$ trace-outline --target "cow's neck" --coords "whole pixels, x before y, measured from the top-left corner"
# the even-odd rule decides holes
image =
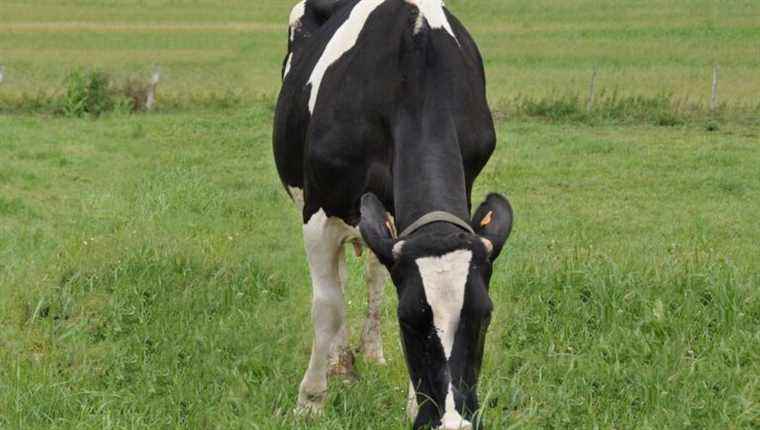
[[[447,212],[465,221],[469,220],[469,204],[466,190],[463,160],[450,98],[455,92],[453,87],[456,77],[452,75],[449,65],[444,61],[447,51],[453,47],[449,38],[421,37],[402,56],[401,66],[404,77],[397,110],[392,121],[392,129],[394,152],[393,166],[394,206],[397,228],[401,231],[427,213],[435,211]],[[435,229],[460,228],[446,223],[434,223]]]
[[[415,115],[407,114],[399,122],[395,133],[394,176],[394,202],[396,222],[400,232],[428,212],[445,211],[467,221],[469,212],[465,184],[465,176],[461,152],[453,119],[444,108],[431,114]]]

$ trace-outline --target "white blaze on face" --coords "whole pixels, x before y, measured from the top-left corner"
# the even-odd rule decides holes
[[[416,259],[416,263],[419,269],[428,303],[432,307],[434,324],[438,333],[447,361],[450,357],[464,300],[465,286],[473,253],[469,250],[457,250],[439,257],[428,257]]]
[[[443,29],[449,33],[458,43],[457,39],[450,24],[447,19],[443,8],[445,3],[441,0],[407,0],[408,3],[416,6],[419,10],[421,15],[427,20],[430,27],[434,29]],[[419,31],[421,24],[418,24],[415,30]]]
[[[311,86],[311,92],[309,100],[309,112],[313,113],[317,99],[322,80],[328,68],[344,54],[354,46],[370,14],[386,0],[362,0],[353,8],[347,20],[340,26],[326,46],[325,50],[314,68],[308,81]]]
[[[457,250],[439,257],[426,257],[417,259],[416,263],[420,273],[427,301],[433,311],[433,322],[442,346],[446,359],[449,360],[451,355],[464,301],[466,284],[473,252],[469,250]],[[451,385],[450,383],[445,401],[445,411],[440,429],[461,429],[471,428],[471,424],[462,418],[456,409]]]

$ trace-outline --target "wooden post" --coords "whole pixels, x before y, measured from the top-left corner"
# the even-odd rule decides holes
[[[718,89],[719,69],[719,65],[715,63],[713,70],[712,92],[711,96],[710,105],[710,111],[713,112],[717,109],[718,105]]]
[[[156,87],[160,79],[160,69],[157,65],[154,69],[154,72],[148,87],[147,89],[146,102],[145,107],[148,111],[152,109],[155,104],[155,95]]]
[[[589,93],[587,105],[587,111],[590,113],[593,107],[595,94],[595,90],[597,75],[598,71],[597,66],[594,66],[593,72],[591,80],[589,89]]]

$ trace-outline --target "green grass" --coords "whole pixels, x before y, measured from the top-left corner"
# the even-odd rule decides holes
[[[259,104],[237,111],[121,116],[93,120],[0,117],[0,188],[0,428],[300,428],[373,429],[404,428],[405,369],[399,348],[392,287],[383,313],[388,366],[379,368],[359,362],[361,379],[353,385],[332,382],[326,417],[308,423],[290,416],[310,346],[308,277],[301,244],[299,216],[279,186],[270,153],[271,106]],[[518,214],[514,234],[491,282],[496,314],[489,336],[481,391],[491,428],[750,428],[760,426],[760,299],[756,243],[760,240],[757,166],[760,160],[756,129],[737,127],[706,134],[702,129],[565,125],[524,122],[499,124],[500,147],[476,186],[476,200],[492,189],[509,193]],[[359,263],[352,258],[349,314],[356,336],[366,304]]]
[[[405,429],[406,374],[395,319],[395,293],[389,284],[383,314],[387,367],[358,364],[361,379],[352,385],[332,381],[325,417],[307,422],[291,416],[312,340],[309,313],[310,289],[300,234],[300,218],[277,179],[270,150],[273,99],[277,91],[289,1],[60,1],[0,2],[0,64],[6,65],[6,80],[0,86],[0,429],[218,428],[223,429]],[[447,0],[448,4],[472,31],[485,53],[490,99],[497,112],[499,147],[475,187],[476,203],[490,190],[508,193],[517,212],[514,232],[496,269],[491,291],[497,311],[488,338],[481,390],[486,420],[492,429],[516,428],[760,428],[760,223],[760,175],[758,4],[754,2],[666,1]],[[47,110],[63,92],[65,76],[77,68],[105,70],[120,82],[132,76],[148,77],[155,63],[162,66],[157,113],[132,115],[106,114],[97,120],[6,113]],[[351,257],[349,316],[356,341],[366,304],[360,262]],[[713,63],[721,64],[721,110],[705,115]],[[599,67],[597,108],[585,112],[585,96],[593,67]]]
[[[721,64],[720,100],[733,108],[756,111],[760,104],[760,50],[759,3],[751,1],[671,0],[612,1],[502,0],[451,0],[447,4],[473,32],[483,52],[488,72],[490,99],[495,106],[509,104],[516,98],[545,99],[577,94],[585,98],[594,66],[599,69],[598,89],[629,96],[655,97],[666,93],[687,104],[706,106],[709,99],[713,64]],[[6,65],[7,81],[0,86],[0,106],[59,92],[66,74],[76,67],[100,67],[122,80],[130,76],[149,77],[154,64],[160,64],[165,74],[159,88],[159,105],[185,107],[231,95],[249,102],[263,96],[275,96],[286,39],[285,25],[292,2],[278,0],[188,1],[153,0],[129,1],[35,1],[32,8],[27,2],[7,1],[0,4],[0,62]]]

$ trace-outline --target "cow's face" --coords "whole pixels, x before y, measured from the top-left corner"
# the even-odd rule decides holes
[[[389,270],[398,293],[398,316],[406,361],[416,396],[414,428],[456,429],[471,428],[472,415],[479,409],[476,390],[483,356],[485,338],[493,307],[488,291],[493,261],[499,254],[511,230],[512,211],[506,198],[491,194],[475,213],[472,224],[475,234],[462,231],[448,234],[421,231],[408,238],[394,239],[386,227],[387,220],[384,208],[373,195],[365,196],[362,201],[362,219],[360,227],[364,239]]]
[[[431,424],[445,428],[461,428],[462,424],[478,407],[475,391],[482,361],[485,336],[493,307],[488,294],[488,284],[491,268],[486,244],[469,233],[455,233],[446,237],[418,237],[397,243],[396,261],[390,271],[399,296],[398,316],[405,355],[418,406],[415,427]]]

